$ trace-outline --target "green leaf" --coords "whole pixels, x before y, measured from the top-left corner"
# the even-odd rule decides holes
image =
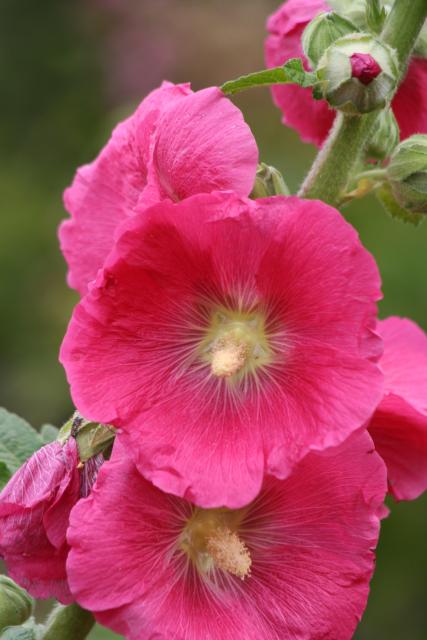
[[[23,419],[12,413],[10,413],[3,408],[0,408],[0,462],[7,467],[8,471],[12,474],[37,450],[45,444],[43,438]]]
[[[282,66],[264,70],[247,75],[224,83],[221,87],[221,89],[225,95],[232,95],[253,87],[292,83],[297,84],[303,87],[312,87],[317,81],[316,74],[305,71],[302,61],[297,58],[290,60]]]
[[[401,207],[394,197],[389,184],[385,183],[376,191],[376,195],[385,210],[389,215],[406,223],[412,224],[415,226],[419,225],[426,216],[425,215],[411,212]]]
[[[45,444],[47,444],[56,440],[58,436],[59,432],[59,431],[55,426],[48,424],[46,424],[41,427],[40,434]]]
[[[369,29],[375,34],[379,34],[382,30],[386,16],[387,16],[385,8],[382,7],[380,0],[366,0],[366,21]]]
[[[9,470],[7,466],[4,462],[0,462],[0,490],[5,486],[11,477],[12,474]]]

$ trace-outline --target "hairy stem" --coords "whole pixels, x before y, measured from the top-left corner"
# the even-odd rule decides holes
[[[368,142],[378,116],[380,112],[375,112],[362,116],[338,115],[329,136],[314,163],[298,194],[302,197],[314,199],[319,199],[336,206],[340,203],[341,197]],[[401,73],[404,74],[410,54],[427,16],[427,0],[395,0],[394,5],[385,23],[381,39],[392,47],[396,49],[401,63]]]
[[[54,609],[49,619],[45,630],[42,636],[42,640],[84,640],[91,630],[94,625],[95,621],[91,613],[81,608],[77,603],[66,606],[60,605]]]

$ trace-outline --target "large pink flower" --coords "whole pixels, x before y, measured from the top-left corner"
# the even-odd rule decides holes
[[[201,506],[241,507],[258,493],[265,471],[284,478],[307,451],[336,445],[370,418],[382,395],[382,375],[374,362],[381,350],[381,342],[374,332],[380,278],[374,261],[360,243],[356,233],[336,210],[320,202],[281,197],[253,201],[221,192],[191,197],[177,204],[164,202],[144,210],[126,223],[111,255],[90,292],[75,309],[61,352],[75,404],[83,414],[93,420],[119,426],[141,472],[163,490],[188,498]]]
[[[258,156],[256,143],[239,110],[215,87],[193,93],[187,84],[177,85],[164,83],[144,99],[133,115],[116,127],[109,142],[93,162],[79,169],[71,187],[64,192],[64,203],[72,218],[62,223],[59,232],[62,250],[69,266],[68,283],[82,294],[86,292],[88,283],[93,280],[113,245],[115,234],[119,223],[131,215],[139,199],[146,205],[164,199],[179,200],[194,194],[209,192],[216,189],[231,189],[240,195],[249,195],[254,182]]]
[[[76,441],[71,437],[64,446],[57,442],[50,443],[39,450],[18,470],[0,494],[0,556],[5,560],[10,576],[19,584],[25,588],[36,598],[54,597],[65,604],[73,600],[66,579],[65,563],[68,552],[66,537],[70,511],[82,495],[86,497],[88,491],[82,492],[81,487],[90,487],[93,483],[102,459],[102,455],[92,460],[82,474],[78,470],[78,455]]]
[[[385,378],[385,395],[372,420],[369,429],[378,451],[387,465],[390,490],[395,499],[414,499],[427,489],[427,336],[418,326],[409,320],[396,317],[392,317],[379,323],[379,331],[384,340],[384,354],[380,362]]]
[[[78,602],[93,612],[100,622],[131,640],[297,640],[349,640],[365,608],[386,489],[385,468],[365,431],[351,437],[341,446],[326,452],[309,454],[286,480],[267,477],[260,493],[252,503],[240,510],[197,508],[186,500],[163,493],[140,475],[130,459],[116,446],[112,459],[103,466],[91,496],[77,505],[72,512],[68,537],[71,548],[67,564],[70,587]]]
[[[303,53],[301,43],[301,36],[308,23],[318,14],[332,9],[324,0],[287,0],[269,19],[267,25],[269,33],[265,46],[266,63],[269,67],[280,66],[290,58],[303,57],[307,69],[310,67]],[[325,100],[317,101],[313,99],[311,89],[306,89],[293,85],[272,86],[273,99],[283,114],[283,123],[297,131],[303,140],[320,146],[326,137],[335,117],[335,111],[331,110]],[[402,140],[415,133],[427,133],[427,60],[415,57],[410,64],[407,75],[392,103],[393,110],[399,124]]]

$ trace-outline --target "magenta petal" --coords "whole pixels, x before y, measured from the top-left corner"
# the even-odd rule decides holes
[[[198,193],[208,193],[215,190],[232,190],[239,195],[248,196],[253,186],[258,158],[258,149],[254,138],[239,109],[215,87],[199,91],[168,107],[165,111],[157,130],[153,155],[152,178],[157,184],[162,195],[177,201]]]
[[[55,597],[63,602],[68,602],[71,598],[68,588],[65,571],[65,561],[68,550],[65,538],[69,514],[79,496],[79,473],[77,469],[77,452],[75,440],[70,440],[64,447],[58,442],[51,443],[36,452],[15,474],[0,494],[0,554],[5,560],[10,576],[36,597]]]
[[[374,415],[369,428],[377,449],[387,465],[389,477],[390,492],[397,500],[410,500],[416,498],[427,489],[427,336],[417,325],[408,319],[393,317],[378,323],[378,330],[384,340],[384,353],[380,362],[385,378],[385,396]]]
[[[309,450],[335,446],[370,419],[383,394],[382,375],[375,363],[381,353],[381,340],[373,333],[380,282],[377,267],[350,225],[333,209],[320,202],[280,197],[253,201],[220,192],[190,197],[175,205],[166,201],[142,211],[127,222],[113,252],[90,292],[76,308],[61,350],[61,359],[66,369],[74,401],[84,416],[122,428],[123,440],[142,473],[162,489],[190,499],[204,507],[225,505],[235,509],[256,496],[266,470],[284,478]],[[265,317],[277,354],[271,366],[235,389],[213,375],[198,350],[217,305],[227,308],[257,308]]]
[[[260,495],[247,507],[239,531],[252,557],[251,575],[243,581],[216,568],[213,576],[202,577],[180,549],[179,537],[194,508],[189,502],[161,492],[139,474],[130,459],[113,451],[112,459],[102,467],[97,485],[91,496],[77,505],[72,513],[68,539],[71,546],[67,567],[71,588],[79,604],[93,611],[98,620],[129,639],[172,640],[249,640],[285,638],[303,640],[349,640],[365,608],[374,562],[374,556],[386,487],[385,468],[365,430],[349,438],[339,447],[320,454],[312,453],[301,462],[286,481],[266,477]],[[108,557],[108,572],[104,568]]]
[[[146,184],[147,176],[147,167],[150,157],[151,136],[162,111],[166,105],[181,99],[191,91],[187,84],[175,85],[165,82],[161,87],[150,94],[140,105],[134,114],[115,128],[110,140],[95,160],[79,169],[72,184],[64,193],[64,204],[71,217],[60,225],[59,236],[62,250],[69,266],[68,283],[83,295],[86,291],[88,283],[93,280],[112,247],[115,232],[119,223],[131,214]]]
[[[427,60],[419,58],[413,58],[410,63],[407,74],[398,91],[392,103],[392,107],[400,128],[401,139],[405,139],[414,134],[420,133],[427,134]]]
[[[418,412],[402,398],[393,394],[388,394],[384,399],[375,413],[369,427],[369,431],[374,441],[377,451],[381,455],[387,466],[390,493],[398,500],[413,500],[423,493],[427,488],[427,414]]]

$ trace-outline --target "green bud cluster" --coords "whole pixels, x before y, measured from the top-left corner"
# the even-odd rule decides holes
[[[386,173],[393,195],[400,206],[409,211],[415,213],[427,214],[427,135],[418,134],[411,137],[400,143],[391,157]]]

